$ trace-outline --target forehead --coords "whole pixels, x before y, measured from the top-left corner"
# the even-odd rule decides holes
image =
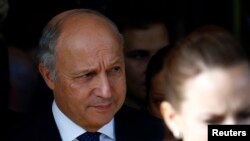
[[[80,42],[76,44],[76,43],[71,45],[73,46],[69,46],[62,48],[61,47],[60,54],[58,50],[58,52],[56,65],[58,69],[58,71],[62,71],[70,73],[76,73],[81,72],[85,70],[100,69],[108,69],[112,66],[118,63],[123,65],[122,47],[118,45],[112,44],[100,44],[96,41],[92,43],[86,44]]]
[[[162,24],[155,24],[146,29],[126,29],[124,32],[124,37],[126,41],[125,44],[125,50],[146,49],[145,50],[156,50],[168,44],[169,40],[168,39],[168,35],[166,27]]]
[[[196,76],[187,80],[184,85],[183,92],[185,98],[183,103],[188,104],[192,104],[204,109],[210,109],[215,111],[223,109],[220,107],[224,107],[224,110],[229,108],[234,109],[250,100],[250,73],[249,66],[242,65],[238,65],[227,69],[223,68],[217,68],[203,71],[203,72]]]
[[[94,15],[79,15],[71,18],[65,21],[62,27],[61,33],[57,43],[57,50],[61,48],[80,48],[84,47],[88,50],[95,47],[101,48],[118,46],[122,46],[122,42],[118,34],[119,34],[110,23],[104,19],[98,16]]]
[[[76,17],[71,19],[63,24],[62,29],[63,29],[60,36],[58,40],[56,52],[58,61],[63,62],[64,66],[78,67],[73,65],[81,64],[82,63],[91,65],[91,63],[98,62],[94,59],[103,59],[104,56],[106,60],[111,60],[118,57],[122,57],[122,42],[118,34],[111,25],[101,18],[96,16],[84,17],[80,17]]]

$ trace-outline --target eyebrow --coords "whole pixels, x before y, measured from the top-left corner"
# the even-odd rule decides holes
[[[122,63],[123,61],[121,60],[124,60],[120,57],[115,57],[115,58],[111,60],[113,61],[109,64],[112,66],[118,63]]]
[[[125,55],[130,57],[135,55],[142,54],[145,56],[148,56],[150,54],[149,51],[145,50],[140,50],[142,49],[138,50],[134,50],[125,52]]]
[[[237,113],[248,112],[250,112],[250,104],[246,104],[248,105],[245,105],[239,108]]]
[[[92,66],[89,66],[89,67],[85,69],[86,68],[82,68],[76,72],[72,73],[73,76],[77,76],[91,72],[95,71],[97,69]],[[108,69],[110,66],[114,66],[115,64],[122,63],[122,59],[120,57],[116,57],[112,59],[111,62],[110,64],[109,62]]]
[[[89,68],[91,69],[87,68],[89,69],[82,70],[72,73],[72,76],[77,77],[81,75],[89,73],[89,72],[93,72],[95,70],[93,69]]]
[[[218,112],[210,111],[206,111],[204,112],[203,110],[202,114],[203,116],[201,117],[205,118],[214,117],[219,117],[223,116],[224,112]]]
[[[150,51],[143,49],[137,49],[133,50],[127,51],[127,53],[148,53]]]

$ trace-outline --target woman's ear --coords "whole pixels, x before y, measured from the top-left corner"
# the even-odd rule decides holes
[[[182,139],[181,123],[180,118],[177,112],[169,102],[165,101],[163,101],[160,106],[160,111],[162,115],[163,119],[165,123],[173,134],[175,138],[179,140],[180,139]]]
[[[54,88],[54,80],[52,79],[50,71],[42,64],[39,64],[39,71],[41,74],[45,82],[49,88],[53,90]]]

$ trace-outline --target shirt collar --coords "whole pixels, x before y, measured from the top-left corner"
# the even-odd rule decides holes
[[[109,137],[110,138],[115,140],[115,136],[114,127],[115,129],[114,124],[114,117],[111,121],[99,129],[98,132],[102,133],[101,137],[102,139],[102,135],[105,135]]]
[[[59,132],[63,141],[71,141],[73,140],[82,134],[86,132],[86,130],[79,126],[71,120],[64,114],[60,110],[55,102],[56,101],[53,101],[52,108],[52,112],[57,126],[59,130]],[[107,136],[112,139],[115,139],[114,126],[114,117],[111,121],[99,129],[98,132],[102,133],[100,138],[107,138],[104,136]]]

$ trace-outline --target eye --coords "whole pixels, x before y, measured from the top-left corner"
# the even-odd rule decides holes
[[[215,115],[216,116],[212,116],[205,120],[206,123],[209,124],[218,124],[222,123],[222,122],[224,118],[223,116],[219,116]]]
[[[133,51],[126,53],[126,56],[131,59],[140,60],[148,59],[150,55],[148,51],[142,50],[135,50],[137,51]]]
[[[110,71],[110,73],[119,73],[121,71],[121,67],[117,66],[115,67],[113,67]]]
[[[120,74],[121,74],[122,70],[123,69],[119,66],[116,66],[112,68],[107,72],[108,76],[116,76]]]
[[[94,77],[96,73],[94,72],[90,72],[85,74],[81,77],[83,78],[87,80],[88,80]]]
[[[243,111],[237,114],[237,119],[241,121],[250,119],[250,112],[248,111]]]

